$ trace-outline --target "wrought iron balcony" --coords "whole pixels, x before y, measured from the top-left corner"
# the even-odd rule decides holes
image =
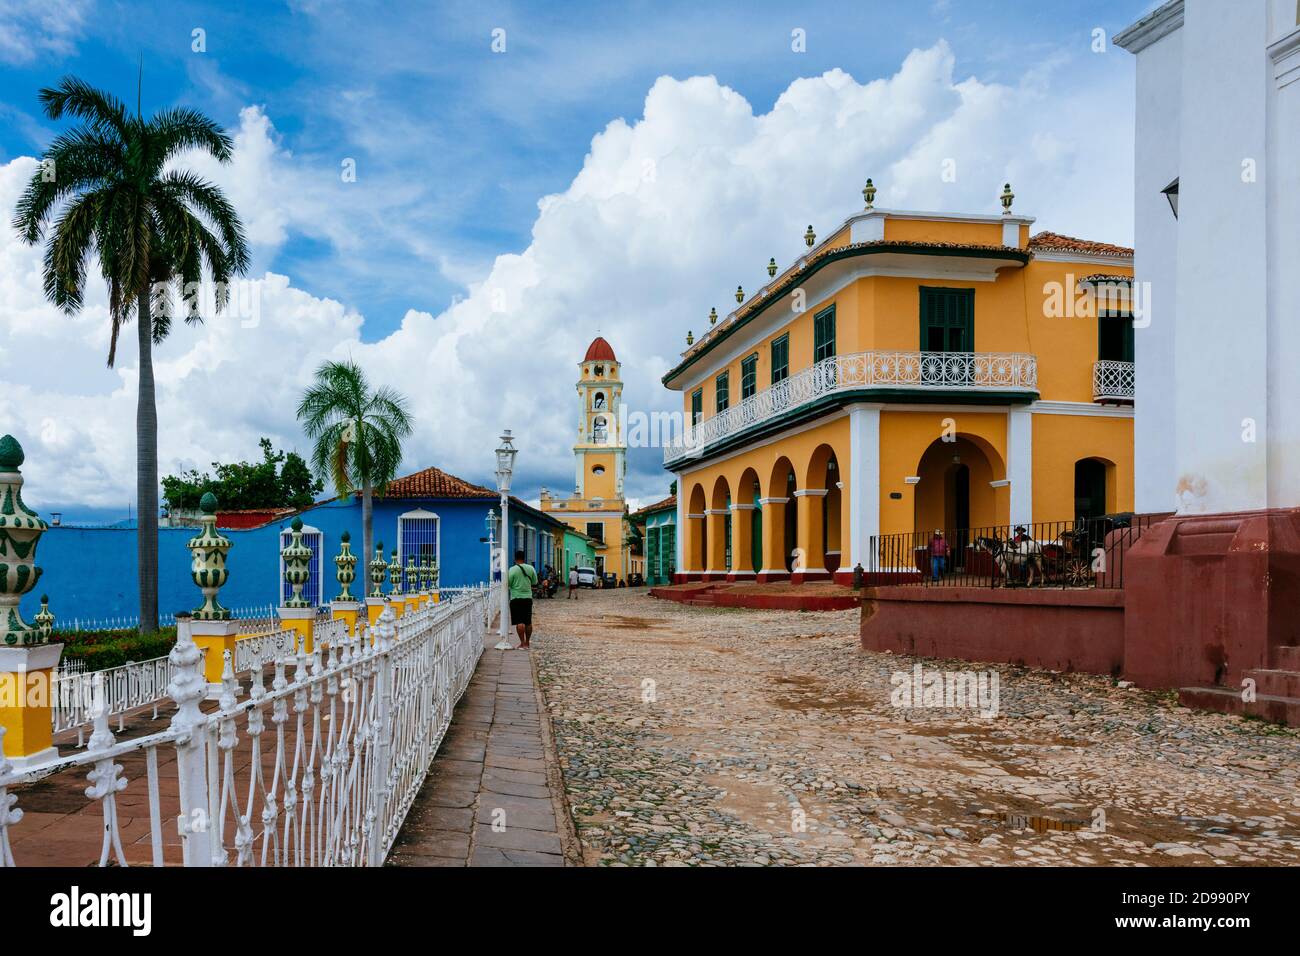
[[[901,390],[920,393],[1001,392],[1037,392],[1036,356],[1023,353],[980,353],[901,351],[867,351],[828,358],[752,396],[737,405],[696,424],[683,439],[664,448],[664,463],[668,465],[700,454],[716,442],[809,405],[830,395],[868,389]]]
[[[1132,403],[1134,399],[1135,381],[1135,363],[1109,360],[1100,360],[1094,364],[1093,387],[1094,402]]]

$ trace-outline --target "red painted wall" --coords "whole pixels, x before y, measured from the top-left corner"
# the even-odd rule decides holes
[[[1124,661],[1124,593],[1118,590],[1061,590],[894,586],[867,589],[864,593],[860,640],[865,649],[931,657],[1020,664],[1062,671],[1078,671],[1119,675]]]

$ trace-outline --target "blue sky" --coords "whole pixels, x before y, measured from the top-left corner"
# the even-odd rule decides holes
[[[713,75],[765,111],[792,80],[840,66],[860,79],[886,74],[912,49],[945,36],[955,50],[958,70],[991,81],[1017,82],[1029,60],[1076,48],[1095,26],[1115,33],[1149,5],[1123,0],[1087,4],[966,0],[932,3],[750,3],[498,3],[444,4],[304,0],[286,3],[107,2],[88,8],[84,34],[65,55],[46,53],[29,63],[0,65],[0,162],[41,149],[55,130],[38,112],[35,90],[69,71],[134,100],[139,57],[144,61],[143,105],[146,112],[176,103],[195,105],[232,128],[247,104],[262,104],[288,149],[331,170],[348,157],[357,159],[359,189],[400,179],[409,191],[399,223],[366,217],[354,225],[366,242],[364,262],[338,252],[324,236],[299,233],[258,263],[361,310],[367,318],[363,337],[371,341],[391,331],[408,307],[439,313],[496,254],[525,247],[541,196],[563,189],[579,167],[595,133],[614,117],[636,117],[656,76]],[[806,30],[806,53],[791,52],[791,30]],[[495,29],[505,29],[505,53],[491,51]],[[194,29],[205,30],[206,52],[192,51]]]
[[[895,75],[912,51],[939,48],[951,57],[949,95],[956,97],[967,79],[1032,100],[1041,85],[1044,96],[1012,134],[1022,141],[967,142],[973,159],[1000,171],[1028,152],[1060,162],[1077,181],[1120,190],[1114,217],[1095,219],[1096,197],[1079,195],[1073,207],[1044,187],[1037,205],[1053,215],[1039,226],[1119,242],[1131,242],[1131,183],[1090,178],[1085,141],[1116,131],[1116,150],[1131,150],[1132,62],[1113,47],[1100,57],[1090,49],[1094,28],[1112,35],[1155,5],[1135,0],[1072,3],[943,0],[911,3],[537,3],[411,4],[321,0],[251,3],[0,0],[0,106],[0,166],[38,153],[57,130],[39,114],[36,90],[71,72],[134,102],[138,60],[144,58],[143,107],[146,112],[179,103],[195,106],[274,152],[274,172],[246,208],[254,217],[268,207],[267,221],[254,231],[254,276],[269,271],[288,278],[290,286],[362,317],[355,339],[380,348],[419,312],[438,329],[507,256],[524,253],[538,240],[539,200],[572,191],[577,177],[595,165],[593,137],[638,128],[657,78],[711,77],[743,98],[760,117],[801,80],[841,69],[859,84]],[[556,333],[579,350],[597,329],[654,356],[660,370],[676,356],[667,341],[642,339],[613,314],[579,315]],[[524,481],[564,486],[564,429],[540,441]],[[668,481],[649,453],[634,454],[629,493],[653,496]],[[553,391],[519,393],[515,401],[544,403],[570,417],[571,377],[561,372]],[[817,138],[801,147],[810,174],[839,147],[833,118]],[[248,425],[294,445],[291,423],[254,420]],[[605,269],[598,243],[583,253],[586,273]],[[642,406],[674,406],[676,397],[644,394],[638,399]],[[340,163],[356,160],[356,183],[342,182]],[[181,449],[174,459],[204,465],[212,458]],[[806,53],[791,50],[795,29],[806,35]],[[494,30],[504,30],[505,53],[493,52]],[[450,442],[429,442],[414,465]],[[641,374],[645,392],[655,387],[649,362]],[[205,51],[193,51],[195,29],[204,30]],[[960,195],[965,206],[992,186]],[[256,455],[255,436],[245,451],[222,454]]]

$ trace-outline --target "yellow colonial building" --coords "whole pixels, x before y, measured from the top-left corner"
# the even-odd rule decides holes
[[[808,252],[782,271],[770,259],[767,284],[749,296],[736,288],[737,309],[721,320],[712,311],[708,333],[693,341],[663,383],[684,394],[685,438],[665,449],[665,465],[678,478],[678,579],[848,579],[855,564],[869,568],[874,535],[1078,519],[1133,509],[1133,313],[1131,249],[1043,232],[1030,236],[1033,219],[1011,212],[1013,193],[1004,188],[1001,215],[911,212],[874,208],[875,187],[868,180],[864,207],[819,242],[810,225],[804,237]]]
[[[553,515],[592,539],[597,573],[603,575],[611,573],[623,581],[632,572],[641,570],[642,560],[632,554],[627,538],[627,515],[624,496],[627,448],[620,415],[623,383],[620,378],[620,365],[613,349],[604,338],[598,336],[589,346],[579,367],[578,393],[580,410],[575,445],[575,477],[573,494],[564,498],[553,495],[545,488],[541,490],[540,503],[542,511]]]

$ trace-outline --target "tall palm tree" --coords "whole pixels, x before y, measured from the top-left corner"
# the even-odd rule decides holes
[[[352,361],[332,362],[321,364],[315,374],[315,384],[306,391],[296,413],[309,439],[313,441],[312,466],[321,480],[330,480],[339,494],[348,495],[359,489],[362,495],[363,544],[366,561],[372,554],[372,498],[375,493],[383,494],[402,460],[401,442],[413,431],[407,398],[387,385],[372,391],[364,371]]]
[[[49,119],[74,118],[83,122],[53,139],[17,206],[14,226],[29,245],[45,241],[44,282],[46,298],[71,315],[82,306],[87,267],[95,256],[108,287],[111,328],[107,365],[114,366],[120,329],[136,312],[139,368],[136,434],[140,630],[157,630],[158,504],[157,421],[152,349],[169,331],[174,310],[171,285],[181,284],[186,323],[202,322],[197,290],[205,267],[215,284],[215,305],[218,312],[228,304],[228,281],[247,269],[249,257],[241,222],[220,189],[188,171],[165,167],[182,151],[199,148],[224,163],[231,159],[233,140],[211,120],[195,110],[176,106],[143,119],[138,106],[134,117],[117,98],[70,76],[40,91],[39,98]]]

